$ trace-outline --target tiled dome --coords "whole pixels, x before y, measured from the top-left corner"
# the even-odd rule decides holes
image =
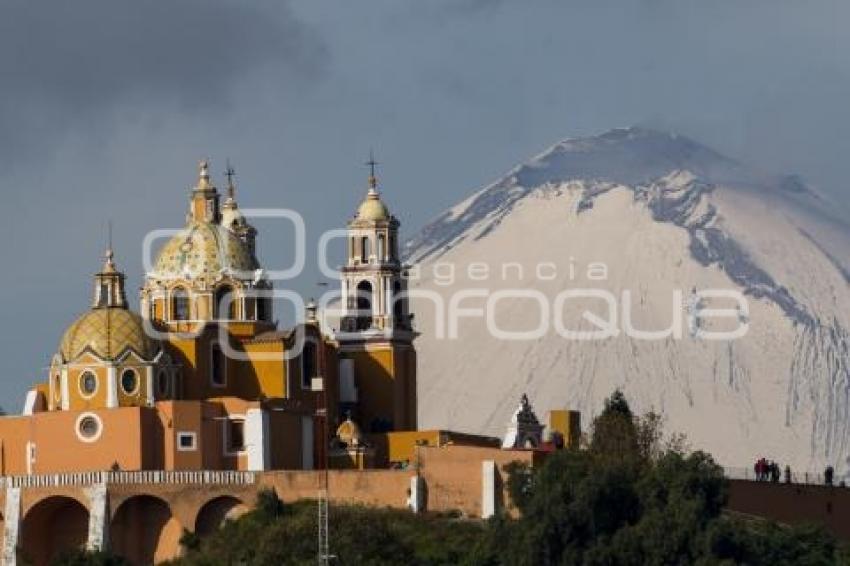
[[[82,315],[66,330],[60,345],[60,354],[66,362],[75,359],[88,350],[105,359],[114,359],[129,349],[133,351],[145,360],[152,360],[160,348],[159,343],[147,335],[144,329],[142,318],[137,314],[127,309],[115,307],[93,309]]]
[[[252,272],[260,267],[247,246],[231,231],[217,224],[202,222],[193,222],[171,238],[161,250],[155,264],[152,275],[162,278],[191,279],[217,279],[220,274],[239,271]]]

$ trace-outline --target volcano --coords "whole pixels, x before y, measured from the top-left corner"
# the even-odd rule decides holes
[[[798,176],[774,174],[744,164],[685,137],[640,127],[562,141],[439,215],[406,244],[407,261],[414,266],[410,285],[419,333],[419,426],[502,435],[521,394],[527,393],[538,413],[565,407],[581,411],[585,425],[615,388],[622,389],[636,412],[654,410],[664,415],[666,430],[684,433],[691,448],[707,450],[725,465],[747,467],[761,455],[798,470],[848,469],[850,438],[850,226],[836,207]],[[604,327],[613,318],[608,336],[592,339],[563,336],[565,327],[586,333]],[[717,290],[743,298],[743,303],[711,295]],[[652,337],[638,336],[629,327],[655,332]],[[708,317],[707,309],[724,309],[725,316]],[[721,339],[735,329],[745,329],[742,336]]]

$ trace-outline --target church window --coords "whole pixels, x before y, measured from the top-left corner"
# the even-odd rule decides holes
[[[399,281],[395,281],[393,288],[393,314],[396,325],[401,325],[403,322],[403,317],[405,309],[401,292],[401,285]]]
[[[178,288],[173,291],[172,297],[173,309],[173,316],[174,320],[181,321],[189,320],[190,316],[189,299],[188,293],[183,288]]]
[[[139,382],[138,374],[132,369],[125,369],[121,375],[121,385],[123,392],[127,395],[133,395],[138,392]]]
[[[357,330],[364,330],[370,328],[372,321],[372,284],[368,281],[363,279],[357,286]]]
[[[369,262],[370,251],[369,246],[369,239],[366,235],[361,238],[361,262],[365,263]]]
[[[218,344],[213,344],[211,347],[211,370],[210,374],[211,384],[216,387],[224,387],[226,384],[226,357]]]
[[[302,372],[302,388],[308,389],[311,388],[312,378],[317,376],[318,361],[316,344],[312,341],[306,341],[303,348],[302,353],[301,374]]]
[[[107,307],[110,303],[110,299],[109,294],[110,290],[109,285],[105,282],[101,282],[99,289],[99,293],[97,307]]]
[[[240,419],[227,419],[225,422],[226,427],[225,432],[225,446],[227,454],[233,454],[241,452],[245,450],[244,428],[244,420]]]
[[[159,395],[163,397],[167,395],[168,391],[168,375],[165,370],[159,370],[157,377],[157,390]]]
[[[218,288],[215,293],[215,310],[216,308],[215,318],[227,320],[236,320],[236,295],[231,287],[226,285]]]
[[[62,395],[61,392],[61,377],[58,373],[53,376],[53,393],[54,401],[58,404],[61,400]]]
[[[94,442],[99,438],[102,432],[102,423],[97,415],[90,413],[84,413],[77,418],[76,425],[76,432],[79,439],[84,442]]]
[[[197,447],[197,438],[195,432],[177,432],[177,449],[180,451],[195,451]]]
[[[87,398],[93,396],[97,389],[98,382],[97,377],[92,371],[86,370],[80,375],[79,382],[79,388],[82,395]]]

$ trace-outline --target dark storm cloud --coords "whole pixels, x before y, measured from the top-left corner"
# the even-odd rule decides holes
[[[18,157],[32,144],[41,146],[73,125],[96,121],[127,104],[176,104],[183,113],[226,102],[234,86],[245,75],[260,70],[277,74],[290,74],[299,81],[312,80],[321,74],[326,62],[326,50],[313,30],[296,20],[285,4],[274,3],[272,12],[255,3],[220,0],[183,0],[176,2],[145,0],[91,0],[83,2],[34,2],[30,0],[11,0],[0,5],[0,152]]]

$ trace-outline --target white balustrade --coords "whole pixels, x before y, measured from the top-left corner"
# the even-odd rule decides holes
[[[256,483],[256,473],[249,471],[219,470],[187,471],[148,470],[132,471],[120,471],[104,471],[15,476],[0,476],[0,488],[10,487],[29,488],[35,487],[86,486],[101,484],[164,484],[197,485],[221,484],[226,485],[250,485]]]

